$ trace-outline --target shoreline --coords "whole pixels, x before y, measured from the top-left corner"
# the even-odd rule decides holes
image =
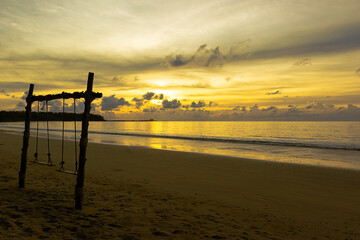
[[[0,239],[20,239],[33,237],[48,236],[52,239],[83,239],[265,239],[325,239],[328,235],[331,239],[360,238],[360,211],[357,206],[360,198],[360,175],[357,170],[298,165],[193,153],[160,150],[148,148],[99,144],[89,143],[86,167],[84,208],[81,212],[73,210],[73,195],[75,176],[59,173],[53,168],[28,162],[28,166],[25,189],[17,189],[17,174],[20,162],[21,136],[0,132],[0,214]],[[73,142],[66,141],[66,168],[71,168],[73,163]],[[61,146],[60,140],[53,140],[53,160],[57,165]],[[42,147],[40,156],[45,159],[45,139],[39,139]],[[28,159],[32,157],[33,141],[30,141]]]
[[[143,145],[131,145],[122,144],[118,142],[110,140],[104,140],[92,139],[89,136],[89,143],[94,144],[100,144],[123,147],[137,147],[165,151],[171,151],[181,153],[201,154],[206,155],[222,157],[228,158],[243,159],[249,159],[253,161],[261,161],[292,165],[292,164],[304,166],[319,167],[331,168],[349,170],[360,171],[360,165],[358,164],[354,165],[354,163],[343,162],[343,166],[340,166],[338,163],[332,164],[321,162],[322,163],[316,162],[312,163],[311,161],[303,162],[297,162],[287,161],[280,158],[282,160],[266,159],[256,158],[256,156],[251,157],[237,156],[234,154],[228,154],[220,152],[213,153],[203,152],[194,152],[178,149],[180,150],[175,149],[159,148]],[[261,148],[271,147],[280,148],[293,148],[297,149],[301,148],[314,150],[345,151],[354,152],[355,154],[359,155],[360,150],[355,149],[320,148],[297,146],[280,146],[268,144],[255,144],[251,143],[250,146],[255,145]],[[22,136],[23,134],[22,132],[0,129],[0,133],[7,133]],[[120,136],[135,138],[143,138],[148,139],[146,137],[135,135],[124,134]],[[56,141],[61,140],[61,136],[50,136],[50,139]],[[72,135],[70,138],[65,136],[65,141],[69,141],[73,142]],[[39,135],[39,138],[44,139],[48,137],[45,135]],[[35,133],[31,133],[31,137],[34,137]],[[175,138],[174,141],[179,140]],[[56,132],[61,132],[59,131],[53,131]],[[79,131],[78,138],[80,135]],[[76,141],[79,142],[79,140]]]

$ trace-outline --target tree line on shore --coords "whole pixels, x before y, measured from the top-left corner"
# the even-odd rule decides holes
[[[72,121],[76,120],[77,121],[81,121],[82,119],[82,113],[71,113],[47,112],[49,113],[41,112],[32,112],[31,115],[31,121]],[[0,111],[0,122],[7,122],[24,121],[25,119],[25,111]],[[90,114],[90,116],[89,120],[92,121],[105,121],[104,117],[98,114]]]

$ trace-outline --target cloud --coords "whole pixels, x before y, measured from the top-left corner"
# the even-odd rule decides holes
[[[13,82],[1,81],[1,85],[2,89],[8,93],[11,92],[16,92],[28,90],[30,84],[27,82]],[[40,83],[42,84],[35,84],[34,89],[34,93],[36,96],[36,91],[39,90],[54,89],[58,88],[58,85],[45,83]]]
[[[202,108],[206,106],[206,104],[203,100],[199,100],[201,101],[197,101],[199,102],[197,103],[193,101],[190,106],[192,108]]]
[[[154,99],[156,99],[163,100],[164,98],[164,94],[159,94],[155,96]]]
[[[276,90],[275,92],[270,92],[264,94],[268,95],[272,95],[281,94],[280,90]]]
[[[153,92],[147,92],[147,93],[143,95],[143,99],[147,100],[151,100],[155,95],[155,93]]]
[[[317,38],[310,41],[303,41],[302,43],[294,44],[286,46],[282,46],[279,38],[279,44],[274,45],[273,49],[269,48],[255,51],[251,55],[245,56],[241,56],[241,59],[273,59],[277,58],[294,56],[315,55],[326,55],[334,53],[339,53],[351,51],[355,50],[360,48],[360,29],[358,28],[359,22],[354,22],[354,23],[345,25],[327,28],[317,35]]]
[[[156,112],[159,110],[153,107],[150,108],[145,108],[144,107],[143,112],[152,112],[150,113]]]
[[[355,74],[360,74],[360,68],[358,68],[355,72]]]
[[[25,91],[23,96],[21,98],[22,100],[26,100],[27,97],[29,92],[27,91]]]
[[[130,103],[123,98],[124,97],[118,98],[116,98],[115,95],[111,95],[110,97],[104,97],[102,98],[100,106],[102,111],[110,111],[115,109],[119,107],[120,106],[130,106]]]
[[[0,89],[0,94],[2,94],[8,97],[10,96],[4,89]]]
[[[232,79],[233,78],[229,76],[225,78],[225,80],[226,82],[230,82]]]
[[[241,111],[246,113],[247,111],[247,110],[246,106],[237,106],[235,107],[231,110],[236,111]]]
[[[16,105],[16,107],[25,107],[25,103],[23,102],[18,102]]]
[[[48,108],[49,112],[61,112],[63,111],[62,106],[62,101],[58,100],[51,100],[53,101],[48,101]]]
[[[220,47],[218,46],[214,48],[207,48],[207,44],[200,45],[195,53],[189,57],[185,57],[181,54],[171,55],[166,56],[161,64],[171,67],[180,67],[184,66],[193,67],[198,67],[213,68],[220,67],[227,62],[230,62],[238,59],[240,55],[246,55],[248,54],[247,50],[250,44],[250,40],[246,40],[238,43],[230,47],[229,51],[226,53],[221,52]]]
[[[136,103],[135,104],[136,108],[138,109],[142,106],[144,105],[144,101],[146,105],[146,103],[152,99],[163,100],[164,98],[164,94],[159,94],[157,95],[153,92],[148,92],[145,94],[140,98],[135,97],[131,100]]]
[[[293,64],[295,66],[299,66],[312,65],[311,58],[306,58],[302,59],[298,61]]]
[[[310,109],[320,110],[333,109],[334,109],[334,105],[332,104],[326,104],[319,102],[314,102],[304,108],[311,110]]]
[[[148,86],[148,84],[141,82],[139,77],[137,76],[132,77],[114,76],[111,81],[105,81],[107,80],[100,81],[99,85],[107,87],[108,86],[115,87],[119,87],[122,89],[126,88],[127,89],[135,89],[142,88]]]
[[[166,99],[164,101],[163,99],[162,106],[165,109],[174,109],[179,108],[181,107],[181,103],[179,100],[175,99],[172,99],[174,100],[170,101]]]
[[[135,98],[132,99],[133,103],[134,101],[135,103],[136,108],[141,108],[139,107],[143,106],[144,99],[135,97]]]
[[[208,106],[210,107],[215,106],[219,105],[215,102],[213,101],[210,101]]]

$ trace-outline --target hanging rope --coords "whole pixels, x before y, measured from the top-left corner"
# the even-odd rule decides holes
[[[77,143],[76,138],[77,140],[76,131],[77,133],[76,122],[76,100],[74,97],[74,144],[75,142],[74,146],[75,152],[74,150],[75,154],[75,169],[74,173],[76,173],[78,169],[77,151]]]
[[[36,149],[34,155],[34,162],[37,162],[38,160],[38,139],[39,133],[38,135],[39,129],[39,115],[40,107],[40,103],[38,100],[37,112],[37,116],[36,131]]]
[[[51,160],[50,145],[50,141],[49,126],[49,118],[48,120],[49,116],[48,106],[48,102],[46,99],[46,106],[47,122],[47,135],[48,155],[47,153],[48,157],[48,163],[46,163],[50,166],[52,166],[53,165]]]
[[[63,114],[62,119],[63,117],[62,126],[62,140],[61,157],[60,167],[59,171],[64,171],[64,142],[65,124],[65,100],[64,98],[62,103],[63,109]]]

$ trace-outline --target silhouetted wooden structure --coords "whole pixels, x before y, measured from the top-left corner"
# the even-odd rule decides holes
[[[82,125],[80,142],[79,165],[77,171],[77,177],[75,189],[75,209],[82,209],[82,202],[84,194],[84,189],[83,191],[84,184],[85,168],[86,156],[86,152],[88,141],[88,132],[89,118],[91,106],[91,102],[97,98],[101,98],[103,93],[93,92],[93,87],[94,73],[89,72],[87,86],[87,90],[84,92],[79,92],[69,93],[63,92],[59,94],[39,95],[33,95],[34,84],[30,84],[28,95],[26,99],[27,104],[25,114],[25,128],[23,136],[23,144],[21,156],[21,162],[19,176],[19,188],[25,188],[25,181],[27,161],[27,156],[29,141],[30,133],[31,111],[32,103],[36,101],[49,101],[59,99],[76,99],[85,98],[85,105],[84,112],[82,118]]]

